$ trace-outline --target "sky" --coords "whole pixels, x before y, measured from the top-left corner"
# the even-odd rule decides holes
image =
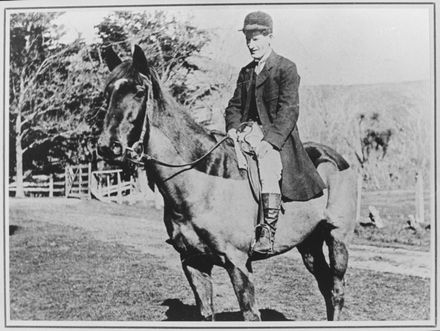
[[[245,15],[253,10],[263,10],[272,16],[274,23],[274,38],[272,44],[274,51],[296,62],[303,85],[338,84],[346,85],[421,80],[428,80],[432,78],[432,23],[430,7],[421,5],[291,5],[240,5],[173,7],[151,7],[129,8],[128,10],[141,10],[150,11],[161,9],[179,17],[188,18],[195,26],[215,31],[217,38],[203,51],[206,55],[239,68],[247,64],[251,59],[245,43],[243,34],[238,31],[242,26]],[[96,37],[93,26],[114,9],[109,8],[89,9],[69,9],[58,21],[67,27],[69,39],[80,33],[90,42]]]

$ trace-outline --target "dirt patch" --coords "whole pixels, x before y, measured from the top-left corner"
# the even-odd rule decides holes
[[[144,253],[153,254],[169,261],[169,267],[181,269],[178,260],[178,256],[173,248],[165,243],[167,236],[162,219],[162,210],[155,209],[152,205],[140,204],[130,206],[104,203],[93,200],[89,201],[63,198],[55,199],[41,198],[43,199],[10,199],[10,222],[16,218],[35,219],[48,223],[80,227],[91,233],[95,239],[110,242],[115,242],[135,248]],[[417,250],[412,245],[405,248],[381,247],[366,245],[350,245],[350,268],[402,274],[428,278],[432,275],[433,255],[429,252]],[[285,256],[300,261],[300,256],[297,250],[289,251]]]

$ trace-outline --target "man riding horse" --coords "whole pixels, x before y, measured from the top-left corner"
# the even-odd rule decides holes
[[[246,43],[252,57],[253,61],[241,69],[234,94],[230,100],[225,112],[226,130],[232,139],[237,140],[237,131],[242,123],[251,121],[257,123],[262,131],[261,135],[252,146],[256,155],[259,169],[264,213],[264,224],[259,225],[256,241],[253,247],[253,252],[265,255],[272,253],[275,232],[282,200],[287,201],[305,201],[321,196],[325,185],[312,162],[304,149],[299,136],[297,125],[299,113],[299,104],[298,89],[300,80],[295,63],[275,53],[271,47],[273,23],[271,18],[268,14],[259,11],[248,14],[245,18],[242,30],[246,38]]]

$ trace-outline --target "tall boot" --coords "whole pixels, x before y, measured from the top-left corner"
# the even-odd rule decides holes
[[[281,202],[281,194],[275,193],[262,193],[263,208],[264,214],[264,224],[260,224],[257,228],[257,240],[252,248],[253,252],[264,255],[273,253],[273,249],[274,239],[280,208]]]

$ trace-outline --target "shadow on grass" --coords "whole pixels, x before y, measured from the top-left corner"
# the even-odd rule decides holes
[[[194,305],[188,305],[183,303],[178,299],[167,299],[161,304],[164,306],[168,306],[169,308],[166,312],[166,317],[163,321],[200,321],[201,319],[197,307]],[[261,309],[260,312],[262,321],[288,321],[288,319],[281,313],[275,310],[269,309]],[[243,317],[241,311],[236,311],[232,312],[223,312],[215,314],[215,321],[243,321]]]
[[[9,225],[9,236],[14,235],[17,231],[21,229],[21,227],[16,225]]]

